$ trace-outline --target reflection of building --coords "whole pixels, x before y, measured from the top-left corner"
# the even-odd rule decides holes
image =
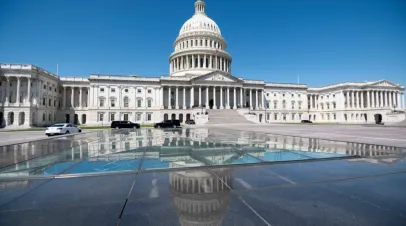
[[[170,172],[170,184],[174,205],[179,218],[180,225],[185,226],[220,226],[223,215],[227,212],[229,203],[229,193],[230,189],[227,185],[231,186],[231,174],[229,169],[215,169],[214,171],[207,169],[209,170],[198,170]]]
[[[169,76],[154,77],[124,76],[93,74],[87,78],[77,77],[60,77],[35,66],[19,64],[0,64],[0,104],[5,107],[0,112],[0,126],[17,127],[39,126],[61,121],[68,121],[78,124],[108,124],[113,120],[130,120],[142,123],[152,123],[167,118],[175,118],[183,121],[198,115],[202,108],[231,109],[242,114],[250,112],[255,113],[254,122],[300,122],[303,118],[318,122],[351,123],[373,123],[381,121],[388,122],[404,120],[404,87],[386,80],[367,82],[348,82],[317,88],[311,88],[303,84],[290,84],[268,83],[264,81],[239,78],[231,73],[232,56],[227,50],[227,44],[217,24],[206,15],[204,0],[196,0],[195,5],[195,14],[184,23],[174,44],[174,50],[169,59]],[[403,113],[392,112],[395,108]]]

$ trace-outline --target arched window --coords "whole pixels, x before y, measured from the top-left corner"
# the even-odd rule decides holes
[[[9,112],[8,115],[8,125],[12,125],[14,122],[14,112]]]
[[[286,102],[287,101],[283,100],[282,105],[283,105],[283,109],[287,108],[286,107]]]
[[[124,97],[123,102],[124,107],[129,107],[129,98],[128,97]]]

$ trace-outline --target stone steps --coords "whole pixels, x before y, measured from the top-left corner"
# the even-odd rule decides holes
[[[243,123],[249,124],[253,124],[253,122],[248,121],[245,117],[238,113],[237,110],[227,109],[209,109],[208,111],[207,109],[209,120],[206,124],[245,124]]]

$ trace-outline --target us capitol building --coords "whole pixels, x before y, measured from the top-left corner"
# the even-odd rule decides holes
[[[227,44],[217,24],[205,14],[206,3],[202,0],[196,0],[195,5],[195,14],[184,23],[174,43],[174,51],[169,58],[169,77],[147,77],[92,74],[87,78],[77,77],[60,77],[34,65],[20,64],[0,64],[0,128],[24,128],[34,126],[43,126],[59,122],[69,122],[85,125],[109,125],[112,120],[128,120],[145,124],[150,124],[167,119],[194,119],[198,125],[210,122],[211,112],[225,116],[237,113],[245,120],[257,123],[285,123],[299,122],[304,119],[324,123],[352,123],[357,124],[394,123],[405,119],[404,86],[385,80],[369,82],[347,82],[315,88],[311,88],[304,84],[282,84],[239,78],[232,75],[232,56],[227,50]]]

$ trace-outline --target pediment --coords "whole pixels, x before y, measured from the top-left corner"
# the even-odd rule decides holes
[[[227,73],[226,73],[219,71],[214,71],[216,72],[211,72],[207,74],[201,75],[192,79],[195,81],[216,82],[240,82],[240,79],[237,78]]]
[[[393,87],[395,88],[400,87],[398,85],[386,80],[381,80],[383,81],[380,81],[370,84],[370,86],[388,87]]]

